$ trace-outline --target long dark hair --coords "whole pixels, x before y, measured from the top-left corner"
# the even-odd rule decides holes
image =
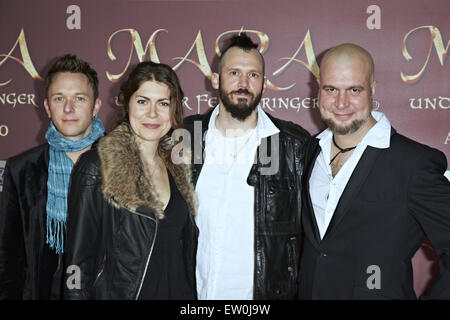
[[[118,103],[122,109],[118,119],[118,124],[125,122],[129,124],[129,102],[131,97],[139,88],[144,82],[149,81],[161,82],[167,85],[170,91],[170,112],[172,127],[172,129],[183,128],[183,107],[182,103],[184,95],[177,76],[170,66],[149,61],[137,64],[131,72],[127,79],[120,87],[120,92],[118,98]]]

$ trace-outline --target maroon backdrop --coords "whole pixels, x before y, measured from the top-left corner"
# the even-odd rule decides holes
[[[135,63],[149,59],[171,65],[178,73],[185,95],[185,114],[202,113],[217,102],[208,78],[215,69],[222,38],[243,29],[260,43],[266,62],[266,75],[269,85],[261,104],[266,111],[278,117],[296,122],[314,134],[323,129],[316,105],[318,64],[325,50],[339,43],[353,42],[362,46],[372,53],[375,63],[376,93],[374,97],[380,110],[386,114],[397,131],[421,142],[442,150],[450,160],[450,81],[447,60],[450,31],[450,0],[411,0],[381,1],[345,0],[273,1],[268,0],[190,1],[101,0],[91,1],[50,1],[1,0],[0,8],[0,176],[7,158],[43,142],[48,120],[43,105],[45,92],[42,80],[55,57],[71,52],[88,61],[99,72],[100,94],[103,104],[100,116],[109,130],[117,113],[114,101],[120,82]],[[433,251],[424,246],[414,257],[415,287],[417,294],[426,289],[430,275],[435,269]]]

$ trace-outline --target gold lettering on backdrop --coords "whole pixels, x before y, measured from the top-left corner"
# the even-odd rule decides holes
[[[269,38],[267,34],[261,31],[244,29],[243,25],[240,30],[231,30],[224,32],[217,37],[216,39],[215,46],[215,50],[216,54],[220,57],[221,56],[221,52],[219,46],[220,39],[224,36],[229,34],[232,33],[236,33],[240,34],[240,33],[244,32],[248,34],[255,34],[259,38],[260,44],[259,52],[263,55],[269,46]],[[265,79],[267,88],[269,88],[275,90],[282,90],[285,88],[281,88],[276,86],[269,80],[267,78]]]
[[[240,30],[233,30],[227,31],[221,34],[216,38],[215,47],[216,54],[221,57],[221,52],[219,46],[219,42],[221,38],[225,35],[232,33],[239,33],[239,34],[243,32],[251,34],[256,34],[258,37],[260,41],[260,48],[259,50],[261,54],[265,54],[264,53],[267,49],[269,45],[269,38],[267,34],[263,32],[254,30],[250,30],[244,29],[243,25]]]
[[[133,29],[120,29],[112,34],[108,39],[107,48],[108,57],[113,61],[117,59],[112,50],[112,40],[120,33],[128,33],[130,36],[130,48],[128,60],[122,72],[118,74],[113,74],[107,70],[106,74],[108,79],[112,82],[119,82],[129,68],[134,51],[135,51],[139,61],[144,61],[148,50],[149,52],[150,60],[156,62],[160,62],[157,52],[156,39],[157,35],[162,31],[169,32],[165,29],[158,29],[151,35],[145,47],[143,49],[141,38],[137,30]],[[309,29],[299,47],[292,57],[281,58],[281,60],[288,60],[284,65],[272,74],[274,77],[280,75],[293,61],[304,65],[317,78],[319,75],[319,68],[316,60]],[[212,71],[207,58],[201,30],[199,30],[195,39],[192,45],[184,57],[175,57],[174,60],[181,60],[172,68],[175,70],[179,69],[183,63],[187,62],[191,63],[195,66],[209,79],[211,79]],[[263,55],[268,48],[270,39],[267,34],[261,31],[244,29],[242,26],[240,30],[230,30],[222,33],[216,38],[215,47],[215,52],[220,56],[219,42],[222,37],[231,33],[237,33],[244,32],[257,35],[260,42],[260,53]],[[266,87],[276,91],[281,91],[288,90],[295,86],[295,83],[285,87],[281,87],[274,84],[266,76]],[[307,63],[296,58],[304,47],[307,60]],[[189,58],[195,47],[198,58],[198,62]]]
[[[222,37],[228,34],[233,33],[240,33],[244,32],[250,34],[255,34],[258,36],[260,43],[260,47],[259,52],[263,55],[268,48],[270,40],[267,34],[261,31],[244,29],[243,25],[240,30],[230,30],[225,32],[221,34],[216,38],[215,47],[216,54],[220,57],[221,53],[219,46],[219,42]],[[273,84],[266,76],[266,80],[265,78],[267,88],[278,91],[282,91],[290,89],[295,85],[295,83],[287,87],[280,87]],[[272,75],[276,75],[275,73]],[[308,33],[309,36],[309,30]]]
[[[7,55],[3,54],[0,54],[0,57],[5,57],[0,62],[0,68],[9,58],[17,62],[24,67],[27,71],[34,79],[43,81],[43,77],[40,77],[33,64],[28,50],[25,35],[23,28],[22,28],[18,38],[17,38],[16,42],[13,47]],[[16,48],[18,44],[20,49],[21,55],[23,60],[18,59],[18,58],[11,55]],[[11,79],[5,82],[0,82],[0,86],[4,86],[10,83],[13,80]]]
[[[450,109],[450,99],[449,97],[445,97],[439,96],[439,107],[442,109]],[[444,102],[446,101],[446,103]],[[445,103],[445,106],[444,104]]]
[[[444,144],[448,144],[448,143],[450,140],[450,132],[449,132],[445,141]]]
[[[425,109],[438,110],[436,109],[450,110],[450,97],[438,96],[439,97],[429,98],[411,98],[409,99],[410,103],[410,108],[413,109]]]
[[[106,74],[108,79],[112,82],[117,82],[121,80],[121,79],[128,69],[133,55],[134,49],[135,49],[139,62],[144,62],[147,51],[149,49],[150,60],[154,62],[159,63],[160,61],[157,53],[156,46],[156,36],[162,31],[169,32],[164,29],[159,29],[154,32],[150,37],[144,49],[143,50],[141,38],[138,32],[134,29],[122,29],[113,33],[108,40],[107,47],[107,54],[111,61],[115,61],[117,59],[112,51],[111,42],[114,37],[118,34],[122,32],[128,32],[131,37],[130,51],[127,64],[124,69],[120,74],[114,75],[107,71]]]
[[[211,79],[212,73],[210,66],[207,59],[204,47],[201,31],[199,30],[198,34],[191,47],[187,53],[184,57],[176,57],[172,59],[178,60],[182,60],[178,64],[173,67],[173,70],[177,70],[185,61],[189,62],[193,64],[200,69],[205,76],[209,79]],[[194,61],[188,58],[192,51],[195,46],[196,48],[197,54],[199,62]]]
[[[15,108],[17,103],[20,105],[26,105],[24,104],[34,105],[37,109],[38,107],[34,101],[35,99],[35,94],[20,93],[16,93],[12,92],[14,93],[0,93],[0,104],[6,105],[6,104],[10,105],[14,108]]]
[[[436,50],[441,66],[444,66],[450,43],[450,40],[448,41],[445,50],[444,48],[444,44],[441,33],[437,27],[433,26],[422,26],[413,29],[406,34],[403,40],[402,51],[404,58],[408,61],[412,60],[412,58],[408,51],[406,43],[408,38],[410,34],[416,31],[421,29],[425,29],[429,31],[431,36],[430,39],[430,43],[426,60],[422,68],[417,74],[413,75],[407,75],[400,71],[402,81],[411,84],[416,83],[423,75],[429,63],[433,46],[433,43]]]
[[[304,66],[317,78],[319,77],[319,67],[317,63],[315,54],[313,48],[312,42],[310,34],[310,30],[308,29],[306,34],[304,38],[299,47],[292,57],[286,57],[279,60],[287,60],[289,61],[273,73],[274,76],[277,76],[283,72],[292,62],[296,62],[301,64]],[[301,51],[304,46],[308,63],[300,60],[296,59],[296,57]],[[291,87],[295,85],[294,83]]]
[[[4,137],[8,135],[9,131],[8,127],[5,125],[0,125],[0,137]]]

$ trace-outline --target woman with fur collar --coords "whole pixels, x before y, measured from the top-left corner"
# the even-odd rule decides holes
[[[68,203],[68,219],[65,264],[66,269],[65,298],[70,299],[196,299],[195,272],[195,262],[198,232],[193,217],[197,208],[189,161],[184,164],[174,164],[171,153],[175,144],[171,138],[171,133],[183,125],[182,92],[176,73],[168,66],[151,62],[142,62],[135,67],[128,78],[121,86],[118,100],[123,109],[122,121],[113,131],[99,141],[98,146],[83,156],[73,171]]]

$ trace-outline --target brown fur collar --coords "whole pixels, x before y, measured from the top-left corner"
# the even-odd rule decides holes
[[[99,141],[98,150],[101,161],[102,183],[102,191],[104,198],[117,208],[124,208],[134,211],[140,206],[152,209],[158,219],[164,219],[163,205],[151,180],[147,178],[136,141],[135,137],[130,128],[129,124],[122,123],[106,136]],[[165,139],[158,146],[161,157],[165,163],[166,167],[171,173],[178,188],[181,194],[186,201],[190,210],[191,214],[195,215],[197,207],[197,200],[191,178],[192,173],[190,164],[184,164],[174,165],[168,160],[171,155],[171,147],[167,142],[171,138]]]

